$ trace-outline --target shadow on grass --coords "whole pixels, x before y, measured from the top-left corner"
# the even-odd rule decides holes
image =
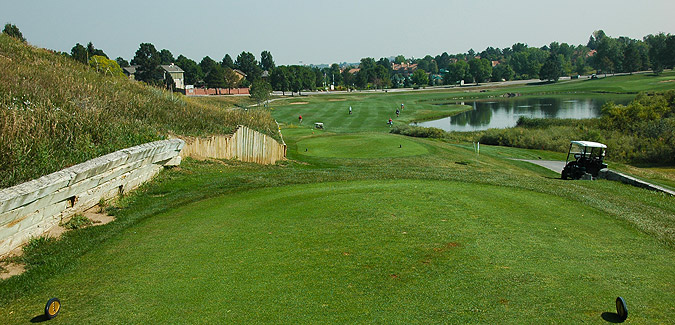
[[[623,323],[624,321],[617,313],[611,312],[603,312],[601,315],[601,316],[605,321],[613,323]]]
[[[33,323],[38,323],[46,321],[50,320],[49,319],[45,314],[41,314],[41,315],[36,316],[31,319],[30,322]]]

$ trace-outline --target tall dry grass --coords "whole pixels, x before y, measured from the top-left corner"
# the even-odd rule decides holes
[[[174,94],[120,77],[105,76],[69,58],[38,48],[27,45],[3,34],[0,38],[0,188],[11,186],[120,149],[163,138],[171,134],[195,136],[230,133],[237,125],[242,124],[274,137],[278,137],[276,124],[268,111],[259,109],[227,109],[191,100],[179,94]]]

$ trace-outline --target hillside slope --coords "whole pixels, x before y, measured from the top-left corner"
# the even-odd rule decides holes
[[[2,34],[0,38],[0,158],[0,188],[11,186],[120,149],[163,138],[171,134],[184,135],[205,135],[229,133],[240,123],[269,135],[276,137],[277,127],[268,111],[260,110],[225,109],[213,106],[120,77],[105,76],[71,59],[40,48],[36,48]]]

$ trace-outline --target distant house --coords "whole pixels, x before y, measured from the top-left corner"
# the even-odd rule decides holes
[[[418,69],[417,68],[418,64],[409,64],[404,62],[400,64],[392,63],[392,70],[397,72],[400,73],[411,73]]]
[[[494,67],[500,64],[500,62],[498,61],[491,61],[491,66]]]
[[[242,79],[246,78],[247,75],[242,71],[238,69],[233,69],[233,70],[238,77],[238,80],[242,80]]]
[[[136,71],[139,66],[137,65],[133,65],[131,66],[122,68],[123,72],[129,79],[134,80]]]
[[[170,75],[174,81],[176,89],[185,89],[184,72],[181,68],[172,63],[173,64],[167,65],[161,65],[161,67],[164,71],[164,73]],[[131,80],[135,80],[135,75],[138,71],[139,65],[134,65],[122,68],[124,74]]]
[[[166,74],[170,75],[174,82],[176,89],[185,89],[184,72],[181,68],[172,63],[169,65],[161,65]]]

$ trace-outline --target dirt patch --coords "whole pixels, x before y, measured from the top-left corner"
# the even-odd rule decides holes
[[[455,242],[449,242],[451,243],[447,243],[442,247],[435,247],[432,249],[436,252],[445,252],[449,250],[460,246],[460,244]]]
[[[25,265],[6,261],[6,259],[23,255],[23,246],[21,246],[16,248],[6,255],[5,260],[0,261],[0,279],[6,279],[12,276],[21,274],[25,272]],[[92,221],[92,226],[104,225],[114,220],[114,217],[100,212],[100,207],[96,206],[88,210],[81,214]],[[57,238],[70,229],[68,229],[63,226],[63,222],[49,229],[45,234],[45,236]]]
[[[331,102],[335,102],[344,101],[347,99],[330,99],[327,101]]]
[[[289,105],[302,105],[309,104],[309,102],[291,102],[293,103],[289,103]]]
[[[0,279],[4,280],[16,275],[19,275],[25,272],[25,268],[24,265],[20,264],[12,263],[0,263]]]
[[[675,82],[675,79],[670,79],[672,80],[665,80],[658,82],[661,83]]]

